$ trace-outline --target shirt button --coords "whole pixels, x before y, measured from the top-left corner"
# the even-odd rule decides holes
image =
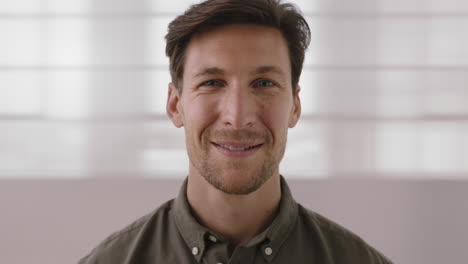
[[[272,254],[273,252],[272,248],[270,247],[266,247],[264,251],[267,256],[268,254],[268,256]]]
[[[192,249],[192,253],[193,255],[197,255],[199,251],[197,247],[193,247]]]
[[[213,242],[217,242],[217,240],[215,236],[211,235],[209,236],[209,240]],[[221,264],[223,263],[219,263],[217,264]]]

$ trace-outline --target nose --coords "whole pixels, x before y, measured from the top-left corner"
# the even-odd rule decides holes
[[[239,84],[232,84],[227,90],[221,104],[221,117],[224,125],[232,128],[239,129],[251,127],[255,124],[258,106],[255,99],[255,95],[250,91],[249,87],[244,87]]]

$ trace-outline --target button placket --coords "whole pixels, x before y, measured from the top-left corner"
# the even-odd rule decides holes
[[[271,247],[267,247],[264,249],[264,253],[268,256],[270,256],[273,252],[272,248]]]
[[[193,247],[192,249],[192,253],[194,256],[198,255],[199,251],[198,247]]]

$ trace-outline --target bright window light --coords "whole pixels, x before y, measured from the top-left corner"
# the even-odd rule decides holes
[[[42,96],[41,98],[42,92],[41,88],[42,81],[42,77],[40,73],[20,72],[0,72],[0,85],[2,86],[0,89],[0,115],[4,114],[9,115],[37,115],[41,114]]]
[[[58,73],[48,74],[47,81],[46,99],[44,103],[46,115],[51,118],[84,118],[89,116],[89,108],[88,104],[89,102],[88,77],[86,73],[76,72],[62,72]]]

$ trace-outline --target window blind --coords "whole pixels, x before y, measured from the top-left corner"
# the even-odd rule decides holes
[[[194,1],[172,1],[152,0],[86,1],[29,0],[20,2],[6,1],[0,3],[0,148],[0,178],[160,177],[186,177],[188,161],[185,150],[183,129],[175,129],[165,115],[165,105],[169,80],[168,61],[164,53],[164,37],[168,23]],[[290,130],[287,149],[281,170],[288,177],[318,178],[331,177],[424,178],[466,178],[468,174],[468,107],[467,100],[468,43],[468,2],[453,0],[424,1],[418,0],[358,0],[354,1],[296,0],[296,4],[303,10],[312,30],[312,39],[300,83],[303,114],[298,126]]]

